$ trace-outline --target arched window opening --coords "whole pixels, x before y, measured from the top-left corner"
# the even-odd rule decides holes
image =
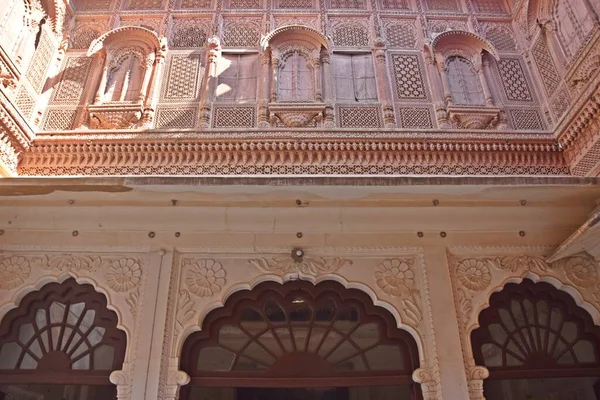
[[[80,399],[95,400],[116,398],[116,388],[109,381],[110,372],[122,368],[126,344],[126,334],[117,328],[117,315],[106,308],[106,298],[101,294],[97,293],[91,285],[79,285],[73,278],[61,283],[51,283],[25,297],[19,307],[6,314],[0,326],[0,397],[21,395],[25,398],[42,398],[46,400]]]
[[[214,399],[295,398],[349,399],[367,396],[390,397],[401,399],[421,399],[420,389],[410,378],[419,361],[415,340],[407,332],[396,328],[394,318],[386,311],[373,305],[368,296],[357,290],[349,290],[336,283],[326,282],[315,286],[311,283],[297,281],[284,284],[264,283],[253,290],[235,293],[227,302],[224,308],[215,310],[206,317],[202,331],[193,334],[184,342],[181,368],[191,376],[190,386],[182,388],[182,399],[193,399],[210,394]]]
[[[129,53],[117,60],[109,71],[106,88],[104,95],[104,101],[138,101],[140,96],[145,70],[143,66],[143,62],[136,53]]]
[[[283,56],[282,61],[279,68],[277,81],[278,83],[278,90],[277,97],[279,101],[314,101],[315,97],[315,92],[314,71],[310,61],[306,55],[297,50],[293,50]]]
[[[485,98],[480,79],[472,63],[464,57],[456,56],[452,56],[447,59],[447,67],[448,83],[452,98],[454,103],[458,105],[485,105]]]
[[[587,8],[583,0],[564,0],[562,1],[557,1],[556,5],[554,18],[558,25],[558,35],[562,46],[568,59],[572,59],[580,48],[586,41],[594,26],[593,14]]]
[[[534,283],[526,279],[522,284],[508,284],[502,291],[491,296],[490,307],[482,312],[479,318],[480,327],[471,333],[475,363],[488,367],[491,376],[484,384],[484,396],[490,400],[511,398],[516,400],[525,399],[538,399],[571,398],[579,400],[596,400],[599,393],[594,393],[600,386],[600,328],[595,326],[589,314],[577,306],[570,296],[545,283]]]

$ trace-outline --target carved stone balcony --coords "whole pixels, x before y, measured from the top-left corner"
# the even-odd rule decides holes
[[[325,114],[326,105],[323,103],[272,103],[268,105],[269,113],[269,120],[272,126],[283,125],[281,126],[298,128],[305,127],[313,127],[320,126]]]
[[[493,107],[477,106],[456,106],[448,106],[447,111],[450,122],[458,128],[463,129],[488,129],[495,128],[499,123],[501,119],[501,109]]]

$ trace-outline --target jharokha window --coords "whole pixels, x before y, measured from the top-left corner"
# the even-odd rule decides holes
[[[182,367],[191,377],[190,386],[182,388],[182,399],[206,398],[237,400],[252,399],[355,399],[370,398],[421,399],[420,389],[411,379],[412,372],[418,367],[419,360],[415,340],[406,332],[396,328],[395,320],[386,310],[374,306],[370,298],[360,291],[346,289],[333,281],[316,285],[298,281],[285,284],[263,283],[251,291],[238,292],[229,299],[224,308],[216,310],[207,316],[202,331],[192,334],[185,342],[182,354]]]
[[[309,56],[297,50],[292,50],[282,56],[282,61],[279,68],[278,77],[278,90],[277,97],[279,101],[315,101],[314,71]]]
[[[600,327],[595,326],[589,314],[577,306],[570,296],[545,283],[534,283],[526,279],[522,284],[508,284],[502,291],[491,296],[489,308],[482,311],[479,320],[481,326],[472,333],[473,350],[476,363],[487,367],[491,375],[484,385],[484,393],[487,400],[506,399],[560,399],[593,400],[600,399]]]
[[[448,58],[447,63],[448,84],[452,95],[453,102],[458,105],[485,105],[485,99],[480,79],[472,63],[463,57],[454,56]]]
[[[103,400],[116,398],[116,387],[108,381],[111,372],[122,368],[126,344],[126,334],[117,328],[117,315],[106,308],[106,299],[91,286],[77,284],[73,278],[61,284],[51,282],[38,291],[28,294],[21,302],[20,306],[6,314],[0,326],[0,399],[8,398],[56,400]]]

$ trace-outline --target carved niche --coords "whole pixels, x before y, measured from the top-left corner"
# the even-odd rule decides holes
[[[460,30],[449,30],[434,37],[429,46],[429,50],[433,53],[440,75],[443,87],[446,118],[445,125],[461,129],[476,129],[507,128],[504,115],[500,108],[494,106],[491,93],[484,69],[488,68],[488,55],[499,61],[499,58],[494,47],[485,39],[472,33]]]
[[[259,126],[310,127],[322,126],[327,119],[332,126],[333,118],[332,113],[333,109],[332,105],[327,106],[324,98],[330,94],[325,90],[323,75],[328,76],[328,72],[322,69],[329,69],[329,56],[328,52],[329,44],[327,38],[313,28],[299,25],[291,25],[278,28],[264,38],[261,46],[263,65],[269,71],[263,74],[270,82],[270,93],[263,93],[259,115]]]
[[[89,129],[117,129],[138,128],[146,125],[152,120],[153,108],[152,102],[149,96],[152,80],[160,74],[157,70],[161,65],[166,53],[166,40],[158,38],[154,32],[142,27],[125,26],[106,33],[92,42],[88,51],[88,56],[95,56],[103,66],[98,87],[93,104],[88,105],[89,117]]]

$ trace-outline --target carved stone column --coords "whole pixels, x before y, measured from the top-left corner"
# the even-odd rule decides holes
[[[108,70],[109,72],[108,64],[108,60],[105,60],[105,64],[103,69],[102,70],[102,74],[100,83],[95,98],[94,103],[96,104],[100,103],[103,98],[105,92],[108,79]]]
[[[385,44],[382,39],[377,39],[374,50],[376,62],[376,77],[379,97],[382,104],[385,128],[391,128],[395,127],[394,109],[392,103],[389,81],[387,73],[386,61]]]
[[[321,51],[322,73],[323,97],[326,104],[324,112],[324,119],[323,126],[326,128],[331,128],[335,127],[334,109],[333,102],[334,102],[333,95],[333,77],[331,67],[331,56],[328,50],[323,47]]]
[[[321,69],[321,65],[320,54],[315,54],[312,61],[314,70],[315,93],[315,102],[322,102],[323,100],[322,88]]]
[[[484,68],[482,59],[477,59],[474,65],[475,70],[481,83],[484,96],[485,100],[487,106],[493,106],[493,99],[487,81],[483,68]]]
[[[145,100],[147,95],[149,84],[153,74],[153,67],[155,63],[156,55],[154,54],[150,54],[145,61],[144,70],[144,76],[142,82],[138,99],[138,101],[143,103]]]
[[[185,372],[177,369],[178,360],[179,359],[175,358],[170,360],[170,365],[167,377],[164,393],[164,400],[177,400],[179,395],[180,387],[189,383],[190,379],[189,375]]]
[[[271,88],[270,101],[272,102],[276,102],[277,100],[277,73],[279,65],[279,61],[280,62],[278,58],[272,55],[271,60],[272,75],[271,84]]]
[[[258,118],[258,128],[267,128],[270,126],[269,121],[268,109],[269,95],[269,85],[270,75],[269,71],[271,55],[271,50],[268,48],[260,53],[259,88],[259,93],[258,97],[259,101]]]
[[[423,400],[438,400],[438,391],[436,382],[431,371],[427,369],[423,368],[418,368],[413,372],[412,377],[415,382],[421,384],[421,388],[423,396]]]
[[[467,371],[468,377],[469,400],[485,400],[483,389],[483,380],[489,377],[489,372],[486,367],[477,366],[473,366]]]
[[[114,371],[110,374],[109,379],[111,383],[117,386],[117,400],[129,400],[131,397],[131,383],[130,374],[125,370],[126,366],[124,364],[124,370],[120,370]]]
[[[444,102],[448,105],[453,105],[452,95],[449,86],[446,68],[444,59],[440,57],[436,57],[436,62],[441,81],[443,89],[444,95]]]
[[[424,56],[426,67],[426,71],[432,90],[433,103],[439,128],[450,128],[445,102],[445,96],[443,92],[443,88],[440,88],[441,77],[435,66],[435,59],[429,51],[425,51]]]

